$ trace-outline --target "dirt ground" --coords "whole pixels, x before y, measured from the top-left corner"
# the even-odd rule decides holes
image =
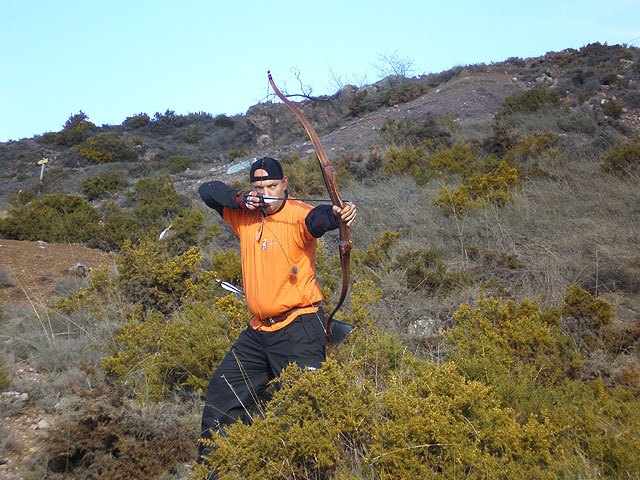
[[[114,262],[113,256],[105,252],[88,248],[81,245],[10,240],[0,239],[0,308],[18,304],[48,305],[55,296],[57,286],[66,279],[87,275],[91,269]],[[29,469],[26,463],[28,458],[36,451],[36,445],[41,434],[46,431],[52,420],[52,415],[39,410],[25,399],[20,401],[20,392],[3,392],[3,402],[8,404],[24,401],[27,406],[23,408],[18,408],[20,414],[4,416],[4,411],[0,420],[11,435],[10,443],[13,447],[4,449],[4,454],[0,456],[0,478],[10,480],[23,479]],[[47,381],[46,376],[24,363],[19,363],[12,374],[22,382],[43,383]]]
[[[109,253],[93,249],[77,244],[54,243],[8,240],[0,239],[0,304],[30,302],[47,305],[55,293],[56,284],[66,278],[77,276],[85,276],[93,268],[114,262],[113,256]]]

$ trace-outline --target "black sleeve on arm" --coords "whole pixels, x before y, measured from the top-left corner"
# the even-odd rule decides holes
[[[199,187],[198,192],[200,196],[206,205],[215,210],[222,216],[224,207],[235,208],[241,208],[241,200],[242,192],[231,188],[222,182],[218,181],[211,181],[203,184]]]
[[[334,214],[331,205],[319,205],[311,210],[306,217],[305,222],[308,230],[314,238],[319,238],[327,232],[335,229],[339,227],[339,221]]]

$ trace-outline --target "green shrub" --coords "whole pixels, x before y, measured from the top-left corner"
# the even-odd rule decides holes
[[[30,202],[35,199],[38,195],[36,191],[29,189],[23,189],[14,194],[10,199],[9,203],[12,207],[17,209],[23,207]]]
[[[428,176],[443,178],[455,176],[469,177],[478,171],[482,169],[482,162],[475,152],[473,148],[467,144],[455,143],[448,148],[441,146],[428,156]]]
[[[380,302],[383,297],[383,293],[381,289],[377,287],[375,282],[371,278],[354,282],[350,290],[349,300],[350,300],[348,313],[343,310],[340,311],[340,315],[343,320],[354,325],[359,328],[361,332],[365,329],[369,330],[374,328],[375,321],[372,312],[372,308]]]
[[[82,143],[96,131],[96,126],[92,122],[88,121],[88,116],[81,111],[77,114],[71,115],[65,124],[63,130],[57,133],[47,133],[41,138],[47,143],[51,143],[62,146],[71,147]]]
[[[555,431],[553,426],[532,417],[520,423],[511,409],[502,405],[496,395],[487,387],[461,376],[452,364],[441,366],[411,358],[403,348],[395,350],[395,369],[378,371],[379,363],[361,362],[360,353],[349,365],[341,365],[332,360],[327,361],[322,369],[309,373],[294,367],[286,368],[279,380],[280,387],[262,413],[255,416],[253,425],[233,424],[224,436],[211,439],[216,448],[210,462],[224,476],[258,479],[281,479],[283,471],[295,478],[456,478],[456,472],[465,472],[465,478],[501,478],[502,474],[514,478],[554,478],[548,472],[554,472],[562,461],[554,452]],[[383,342],[370,342],[364,355],[381,357]],[[269,448],[269,457],[256,456],[254,451]],[[203,475],[206,468],[200,467],[195,474]]]
[[[431,151],[431,142],[425,142],[417,147],[408,147],[400,149],[392,148],[387,151],[384,159],[385,173],[390,174],[410,174],[418,184],[425,184],[434,178],[470,177],[484,168],[484,161],[477,156],[473,148],[467,144],[457,143],[447,146],[442,144]]]
[[[541,310],[537,304],[527,301],[519,305],[512,301],[503,301],[489,297],[480,299],[475,308],[465,304],[460,306],[453,316],[455,326],[445,334],[450,346],[450,358],[469,378],[481,381],[489,385],[504,387],[505,377],[516,377],[521,376],[523,380],[532,372],[536,372],[537,381],[548,381],[552,382],[565,377],[566,373],[575,367],[577,359],[575,353],[568,348],[568,339],[560,334],[558,313],[554,310]]]
[[[629,79],[623,75],[623,70],[618,68],[610,71],[602,76],[602,85],[616,85],[626,87],[629,85]]]
[[[117,259],[118,269],[117,282],[123,293],[130,302],[139,305],[146,310],[156,310],[165,313],[176,309],[196,293],[200,283],[205,288],[211,288],[211,278],[198,267],[202,259],[197,247],[192,247],[180,255],[175,257],[170,256],[167,247],[162,243],[145,240],[134,246],[129,242],[125,242]]]
[[[56,302],[56,307],[68,312],[88,311],[95,314],[108,303],[115,303],[135,305],[135,309],[144,312],[154,310],[164,313],[168,313],[193,300],[203,301],[213,298],[215,289],[214,276],[200,267],[201,257],[196,247],[192,247],[178,255],[173,255],[165,242],[156,242],[144,240],[134,246],[130,241],[126,239],[119,255],[113,258],[118,272],[112,276],[109,267],[97,269],[92,273],[87,286]]]
[[[196,144],[205,137],[197,125],[190,128],[190,129],[187,133],[180,135],[180,139],[186,143],[191,144]]]
[[[606,116],[614,119],[618,119],[622,116],[623,112],[623,107],[617,102],[613,100],[609,100],[602,106],[603,112]]]
[[[377,422],[373,426],[370,445],[365,460],[374,475],[370,477],[390,480],[400,478],[457,478],[461,471],[467,479],[502,478],[556,478],[554,473],[561,461],[555,453],[556,428],[544,420],[532,417],[520,422],[510,407],[504,406],[497,395],[487,386],[460,375],[453,364],[446,364],[441,367],[425,362],[409,364],[408,371],[394,380],[381,396]]]
[[[107,250],[119,250],[126,240],[134,243],[144,239],[158,239],[160,234],[167,226],[171,225],[170,235],[163,240],[170,252],[176,254],[183,252],[192,246],[217,234],[221,227],[215,226],[205,230],[204,214],[200,211],[188,207],[189,200],[179,195],[170,176],[144,177],[136,183],[132,191],[128,193],[128,209],[123,209],[111,202],[104,205],[104,218],[96,230],[95,246]]]
[[[205,216],[202,210],[193,208],[182,210],[172,221],[170,234],[166,240],[169,245],[170,252],[177,254],[186,251],[187,249],[200,243],[201,234],[204,228],[205,220]]]
[[[602,159],[602,167],[607,173],[624,176],[636,171],[640,166],[640,143],[626,144],[616,144]]]
[[[180,173],[184,171],[193,167],[193,163],[191,159],[184,155],[172,155],[164,162],[167,168],[171,174],[175,174]]]
[[[555,390],[546,390],[546,402],[541,402],[541,407],[547,409],[551,421],[560,428],[563,434],[557,437],[558,445],[573,458],[564,472],[566,478],[573,476],[580,470],[586,470],[582,478],[637,478],[640,474],[640,460],[637,453],[640,446],[638,414],[640,410],[638,400],[631,392],[616,388],[606,389],[600,380],[590,382],[569,381]]]
[[[218,115],[214,118],[214,125],[218,127],[233,129],[235,126],[235,121],[231,118],[226,115],[222,114]]]
[[[580,134],[595,135],[599,127],[599,122],[594,112],[586,108],[580,108],[571,110],[558,116],[556,121],[559,129],[563,132]]]
[[[614,318],[614,314],[611,305],[603,299],[595,297],[578,285],[573,285],[568,287],[565,299],[565,303],[561,311],[563,316],[573,317],[575,319],[586,324],[590,328],[599,328],[611,324]]]
[[[288,157],[283,157],[281,161],[287,174],[289,182],[289,192],[292,196],[301,198],[306,197],[325,196],[327,195],[320,167],[315,155],[309,155],[305,159],[301,159],[296,155]],[[341,188],[351,177],[348,171],[341,165],[334,161],[333,164]]]
[[[370,111],[373,111],[381,105],[382,101],[383,100],[374,95],[369,95],[368,91],[363,89],[355,93],[348,106],[348,109],[351,116],[356,117]]]
[[[393,106],[399,104],[406,103],[415,99],[429,92],[430,88],[426,83],[404,80],[397,85],[384,91],[384,104],[388,106]]]
[[[586,383],[573,379],[581,360],[574,347],[574,340],[560,330],[560,312],[556,309],[540,309],[538,305],[528,300],[519,304],[483,297],[474,308],[464,304],[454,315],[455,327],[446,333],[451,358],[466,377],[479,381],[491,387],[504,404],[514,409],[514,416],[522,421],[533,417],[542,419],[555,432],[551,440],[553,451],[563,453],[564,460],[553,464],[549,471],[561,478],[578,475],[584,478],[593,478],[601,473],[610,478],[633,477],[640,473],[640,461],[632,453],[640,444],[638,429],[640,422],[634,412],[640,408],[638,400],[630,392],[619,389],[608,389],[599,381]]]
[[[96,233],[95,246],[106,251],[118,251],[126,241],[134,243],[148,235],[143,229],[137,217],[133,212],[121,208],[111,202],[104,205],[103,220],[98,227]]]
[[[150,118],[148,114],[144,113],[142,113],[126,118],[122,123],[123,126],[135,129],[140,128],[147,126],[150,122]]]
[[[464,181],[469,187],[470,192],[473,197],[497,205],[503,205],[510,200],[510,196],[509,191],[519,184],[519,177],[517,169],[511,166],[505,161],[501,161],[493,170],[485,174],[472,175]]]
[[[177,192],[172,179],[168,176],[156,176],[141,178],[135,185],[129,201],[134,204],[131,210],[139,222],[144,232],[148,234],[158,235],[167,225],[171,223],[171,219],[179,214],[185,206],[184,201]]]
[[[547,132],[542,134],[537,134],[529,135],[516,141],[505,150],[506,155],[509,161],[519,164],[524,164],[536,159],[546,153],[554,155],[559,142],[559,137]]]
[[[565,80],[561,82],[561,88],[574,92],[579,93],[579,99],[584,100],[588,99],[592,94],[598,90],[601,84],[601,74],[593,67],[586,65],[584,66],[577,66],[568,70],[564,76]]]
[[[84,158],[95,163],[103,163],[135,160],[138,156],[137,152],[131,149],[113,133],[100,133],[89,138],[82,144],[77,146],[76,148],[80,155]]]
[[[229,249],[222,251],[214,251],[211,258],[211,270],[217,279],[229,282],[237,286],[242,287],[242,268],[240,255],[238,251]]]
[[[436,119],[429,117],[428,119],[420,123],[407,119],[396,120],[389,118],[386,119],[380,130],[380,137],[385,144],[401,146],[417,146],[424,142],[433,147],[441,145],[449,145],[451,138],[451,133],[440,124]]]
[[[83,243],[94,238],[100,215],[86,200],[79,196],[56,193],[37,198],[27,204],[9,209],[7,218],[0,219],[0,234],[5,238],[21,240],[41,240],[53,242],[70,242]]]
[[[378,238],[373,240],[365,249],[359,248],[354,248],[351,255],[353,266],[358,269],[378,269],[382,270],[389,267],[393,261],[390,252],[395,245],[397,241],[402,235],[402,231],[393,231],[387,230]]]
[[[511,198],[510,190],[518,185],[520,181],[517,169],[509,165],[506,161],[502,161],[491,172],[473,175],[468,177],[453,190],[442,187],[435,201],[436,205],[445,212],[457,215],[461,215],[490,204],[500,206],[506,204]]]
[[[11,380],[9,374],[6,369],[5,364],[5,363],[1,357],[0,358],[0,391],[4,391],[10,384]],[[1,316],[0,318],[0,322],[2,320]]]
[[[401,175],[412,174],[412,172],[420,172],[426,168],[427,160],[427,152],[424,146],[410,147],[401,149],[393,148],[387,150],[384,159],[384,170],[387,175]]]
[[[101,197],[110,196],[127,187],[127,182],[120,171],[109,171],[84,179],[81,184],[80,191],[88,200],[94,200]]]
[[[426,250],[422,250],[407,252],[398,256],[396,261],[399,267],[405,271],[407,285],[411,288],[424,290],[431,294],[445,294],[451,291],[472,283],[473,279],[471,276],[463,272],[450,272],[448,267],[442,258],[442,253],[432,246]]]
[[[110,273],[110,267],[106,266],[100,268],[92,269],[87,285],[72,293],[64,298],[56,299],[54,307],[66,313],[74,313],[82,311],[98,316],[104,315],[106,305],[115,304],[118,296],[117,285],[114,277]]]
[[[435,203],[443,212],[459,216],[465,215],[471,211],[481,208],[484,204],[482,201],[472,198],[468,187],[464,184],[460,184],[455,188],[451,189],[445,186],[440,188]]]
[[[601,382],[582,383],[569,378],[579,361],[569,338],[560,333],[558,310],[542,310],[530,300],[517,304],[483,297],[475,308],[463,305],[454,315],[456,325],[447,334],[447,349],[452,361],[439,365],[414,358],[394,337],[371,329],[356,331],[350,339],[351,349],[337,349],[336,356],[342,363],[330,358],[319,371],[305,372],[293,366],[284,371],[272,401],[262,406],[252,425],[232,424],[224,437],[214,437],[215,453],[209,460],[222,476],[261,479],[282,478],[283,471],[295,478],[456,478],[461,471],[469,479],[500,478],[595,478],[602,473],[611,478],[635,478],[640,472],[640,461],[635,453],[640,445],[640,402],[627,392],[604,388]],[[269,457],[261,457],[254,452],[269,448]],[[206,467],[198,466],[195,473],[204,476]]]
[[[506,98],[497,113],[498,118],[499,117],[516,113],[532,113],[540,110],[544,108],[554,108],[560,106],[560,93],[556,90],[542,86],[522,92],[514,94]]]
[[[257,417],[252,425],[234,424],[228,430],[226,441],[219,437],[211,439],[217,450],[211,461],[223,477],[257,480],[282,478],[283,473],[292,478],[342,478],[334,475],[338,472],[347,472],[352,465],[350,451],[356,452],[371,427],[374,417],[370,406],[375,400],[372,387],[367,382],[356,386],[351,376],[334,362],[329,361],[321,369],[310,374],[294,366],[287,367],[279,379],[280,386],[263,417]],[[255,455],[255,451],[265,451],[269,450],[269,456]],[[205,468],[195,471],[201,475],[205,473]]]
[[[106,350],[107,355],[101,360],[104,372],[123,381],[130,394],[143,401],[159,401],[172,392],[192,392],[203,395],[211,375],[239,333],[246,325],[246,312],[240,301],[230,296],[214,299],[214,306],[198,302],[186,304],[183,310],[167,317],[158,312],[152,312],[126,322]]]

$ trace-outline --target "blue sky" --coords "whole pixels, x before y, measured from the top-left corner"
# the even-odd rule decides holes
[[[318,95],[335,93],[338,83],[371,83],[379,79],[384,56],[400,58],[413,66],[413,74],[434,73],[461,65],[497,62],[513,57],[534,57],[595,42],[640,46],[640,0],[539,0],[535,2],[454,0],[433,2],[429,0],[328,0],[309,2],[293,0],[251,1],[181,0],[112,0],[104,2],[69,0],[0,0],[0,141],[15,140],[61,129],[68,117],[82,110],[95,125],[120,124],[128,116],[172,110],[179,114],[198,112],[238,114],[264,99],[268,92],[266,73],[270,68],[279,87],[293,94],[300,90],[296,74]]]

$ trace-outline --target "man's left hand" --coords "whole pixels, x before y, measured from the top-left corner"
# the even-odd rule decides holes
[[[344,202],[344,208],[341,209],[337,206],[333,206],[333,211],[335,216],[340,219],[340,221],[347,224],[347,226],[351,226],[356,216],[357,212],[355,204],[348,202]]]

